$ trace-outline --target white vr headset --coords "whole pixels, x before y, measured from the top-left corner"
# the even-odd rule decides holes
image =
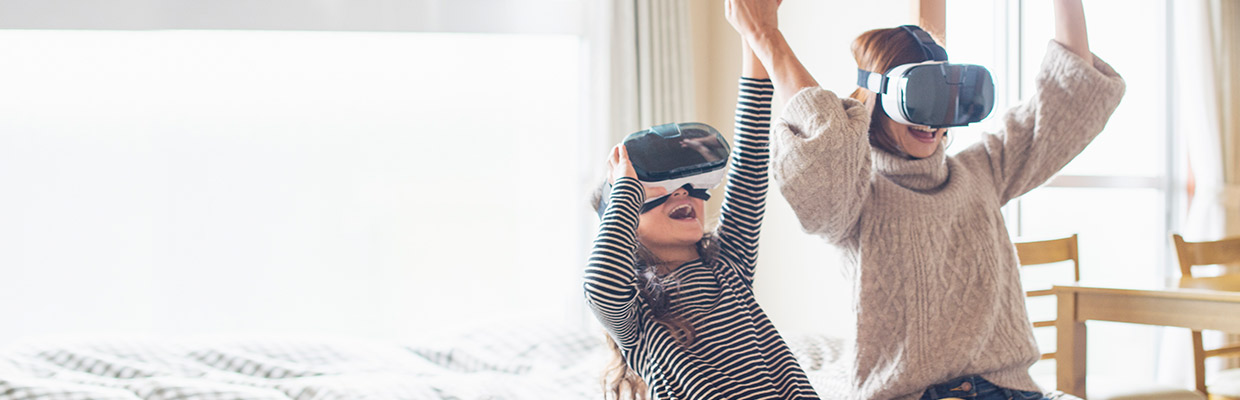
[[[991,112],[994,102],[994,90],[993,81],[988,70],[980,65],[948,63],[945,49],[935,43],[929,34],[914,24],[899,27],[915,38],[925,57],[928,61],[897,66],[882,74],[858,69],[858,85],[878,94],[880,98],[879,104],[889,117],[895,121],[903,124],[928,126],[934,128],[962,126],[981,121]]]

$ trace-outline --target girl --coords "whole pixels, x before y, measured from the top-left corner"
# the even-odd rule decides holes
[[[728,18],[769,70],[786,109],[772,137],[773,174],[806,231],[820,235],[844,250],[855,289],[857,350],[848,375],[841,380],[856,399],[936,399],[954,397],[986,399],[1043,399],[1027,370],[1040,357],[1026,313],[1016,257],[999,207],[1042,184],[1085,148],[1102,129],[1123,95],[1125,84],[1112,68],[1089,51],[1081,0],[1055,0],[1056,38],[1049,44],[1033,96],[1005,114],[1005,131],[990,135],[954,156],[944,155],[945,130],[896,123],[876,104],[878,95],[860,88],[848,99],[821,88],[798,61],[776,26],[775,0],[728,0]],[[898,28],[868,31],[853,41],[853,53],[859,69],[884,73],[897,65],[927,61],[913,36]]]
[[[769,105],[773,90],[764,70],[746,46],[736,115],[735,142],[731,157],[718,233],[704,235],[703,201],[689,196],[685,189],[676,189],[664,203],[646,212],[641,211],[645,198],[669,195],[664,188],[645,189],[637,179],[623,144],[613,149],[609,160],[612,188],[584,277],[587,302],[605,328],[618,357],[606,387],[609,397],[676,399],[818,399],[801,368],[754,298],[752,290],[759,230],[763,216],[768,182]]]

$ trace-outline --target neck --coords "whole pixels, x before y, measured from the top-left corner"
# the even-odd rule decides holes
[[[662,274],[671,272],[681,265],[700,258],[695,245],[678,245],[676,246],[669,246],[657,247],[647,246],[651,253],[661,261],[658,267],[658,272]]]

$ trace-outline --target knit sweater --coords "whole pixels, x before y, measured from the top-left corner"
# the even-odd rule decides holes
[[[854,293],[856,348],[837,383],[842,392],[822,395],[864,399],[917,399],[927,386],[965,375],[978,375],[1000,386],[1020,390],[1039,390],[1026,370],[1040,358],[1026,311],[1017,258],[999,209],[1009,201],[1041,185],[1077,155],[1101,131],[1123,95],[1125,84],[1109,65],[1095,57],[1092,65],[1052,40],[1036,81],[1037,93],[1005,114],[1005,131],[991,134],[954,156],[945,156],[942,147],[928,158],[912,159],[870,147],[867,134],[871,116],[863,104],[820,88],[805,88],[791,98],[772,138],[772,174],[806,232],[820,235],[843,250]]]
[[[773,91],[769,81],[742,78],[736,116],[736,143],[732,153],[718,235],[719,253],[712,261],[695,260],[682,265],[662,279],[672,299],[671,311],[689,321],[697,333],[692,345],[679,344],[667,327],[652,320],[652,310],[639,293],[635,270],[636,226],[645,194],[641,183],[630,177],[616,180],[585,274],[584,285],[587,302],[620,349],[627,364],[647,382],[652,399],[818,399],[800,366],[753,296],[752,285],[757,257],[758,236],[764,212],[768,180],[770,101]]]

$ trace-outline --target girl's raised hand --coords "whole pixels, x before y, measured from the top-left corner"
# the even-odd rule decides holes
[[[610,179],[613,184],[621,177],[629,177],[637,180],[636,173],[628,157],[627,150],[623,144],[618,144],[613,148],[608,160],[610,175]]]

